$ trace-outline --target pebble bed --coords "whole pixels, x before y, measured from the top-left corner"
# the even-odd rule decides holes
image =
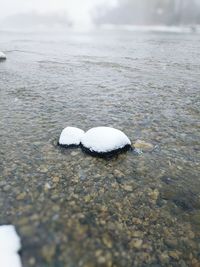
[[[65,39],[46,36],[26,35],[11,35],[4,33],[0,42],[2,50],[6,52],[8,60],[0,65],[0,136],[1,140],[0,153],[0,224],[14,224],[22,241],[21,258],[24,266],[29,267],[159,267],[200,266],[200,234],[199,125],[199,66],[199,37],[195,35],[137,34],[122,33],[70,35]],[[67,125],[74,125],[85,130],[100,125],[105,125],[117,128],[127,133],[133,144],[137,141],[137,152],[140,148],[143,153],[130,151],[108,160],[92,157],[83,153],[80,148],[74,149],[65,149],[57,145],[60,132]]]

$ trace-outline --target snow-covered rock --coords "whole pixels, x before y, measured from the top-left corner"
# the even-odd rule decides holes
[[[5,267],[22,267],[20,257],[18,253],[21,247],[21,242],[19,237],[16,232],[15,227],[11,225],[3,225],[5,226],[0,226],[0,266]]]
[[[19,254],[15,253],[10,253],[6,252],[2,253],[1,251],[0,260],[0,266],[5,267],[22,267],[21,260]]]
[[[0,251],[4,250],[13,252],[17,252],[20,250],[21,246],[20,238],[19,237],[16,232],[15,227],[12,225],[2,225],[4,226],[0,226]]]
[[[0,52],[0,60],[5,60],[6,59],[6,55],[2,52]]]
[[[59,145],[64,146],[76,146],[80,145],[80,143],[81,139],[84,134],[84,131],[78,128],[72,127],[66,127],[61,133],[59,140]]]
[[[110,155],[123,151],[129,150],[131,147],[131,142],[127,136],[121,131],[113,128],[107,127],[97,127],[91,129],[84,134],[81,139],[81,145],[84,151],[89,153],[92,154],[102,156]]]

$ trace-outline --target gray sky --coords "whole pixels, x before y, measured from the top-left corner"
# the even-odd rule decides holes
[[[8,16],[19,13],[25,13],[33,11],[41,14],[54,13],[67,13],[73,21],[78,24],[82,23],[86,24],[90,22],[90,17],[89,15],[91,10],[96,6],[103,4],[107,6],[116,4],[117,0],[0,0],[0,18],[3,19]]]
[[[171,12],[168,7],[162,6],[166,9],[162,16],[150,9],[149,3],[152,4],[152,8],[156,12],[155,1],[145,0],[131,0],[127,1],[123,0],[0,0],[0,27],[3,29],[17,28],[46,26],[52,28],[52,26],[66,27],[72,24],[76,28],[80,29],[81,28],[85,29],[90,28],[92,20],[91,13],[93,16],[93,22],[117,24],[164,24],[169,25],[177,23],[176,16],[180,21],[180,16]],[[185,7],[181,14],[181,23],[193,24],[194,23],[199,23],[200,19],[200,9],[193,3],[200,3],[200,0],[175,0],[179,3],[182,1],[183,5],[176,5],[179,6]],[[112,9],[106,8],[110,6],[115,8]],[[139,6],[145,7],[142,10]],[[158,3],[163,4],[162,0]],[[173,3],[173,0],[168,4]],[[135,3],[137,5],[131,5]],[[137,3],[141,4],[138,6]]]

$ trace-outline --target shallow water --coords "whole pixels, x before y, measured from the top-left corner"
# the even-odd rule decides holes
[[[6,53],[8,59],[0,64],[0,136],[1,140],[0,153],[0,224],[13,223],[22,238],[22,259],[25,266],[53,267],[102,266],[128,267],[137,266],[200,266],[200,173],[199,162],[200,156],[199,143],[200,133],[199,129],[200,99],[199,95],[200,69],[200,35],[190,34],[144,33],[100,31],[91,33],[77,33],[67,32],[63,34],[0,33],[0,49]],[[155,150],[138,155],[130,151],[110,160],[99,159],[83,154],[80,149],[65,150],[56,146],[60,131],[67,125],[79,127],[85,130],[100,125],[115,127],[125,132],[134,144],[138,138],[155,145]]]

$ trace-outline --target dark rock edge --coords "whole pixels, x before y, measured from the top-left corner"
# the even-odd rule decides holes
[[[106,158],[110,158],[117,155],[130,150],[132,150],[134,149],[130,146],[132,145],[125,145],[124,147],[117,149],[107,152],[103,153],[105,152],[96,152],[89,149],[85,147],[81,144],[80,145],[80,146],[83,152],[95,157]]]
[[[80,143],[80,145],[73,145],[75,144],[69,145],[61,145],[58,141],[58,145],[61,147],[68,149],[74,148],[78,148],[80,147],[84,153],[88,154],[94,157],[105,158],[110,158],[117,155],[122,153],[125,152],[130,151],[134,149],[131,145],[128,145],[128,144],[121,148],[117,149],[107,152],[99,152],[93,151],[87,148]]]
[[[75,148],[73,149],[78,148],[80,147],[80,144],[78,145],[73,144],[69,145],[63,145],[58,142],[57,141],[57,145],[60,147],[67,149],[72,149]]]

